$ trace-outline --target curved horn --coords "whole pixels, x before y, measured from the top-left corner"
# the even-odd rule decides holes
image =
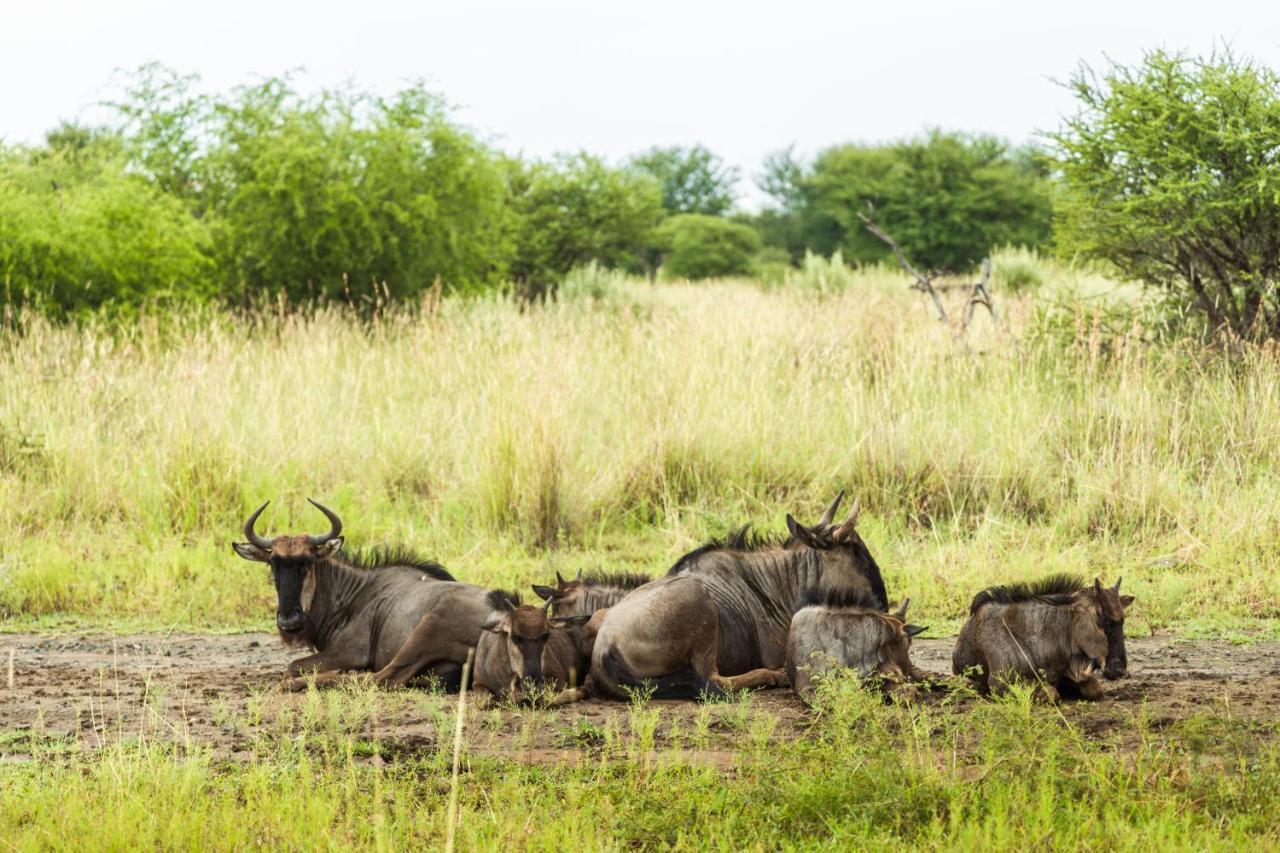
[[[903,599],[903,601],[898,611],[893,614],[891,614],[900,620],[905,621],[905,616],[910,602],[910,598]]]
[[[330,523],[331,528],[329,533],[322,535],[308,535],[308,542],[313,546],[321,545],[338,537],[341,533],[343,526],[341,521],[337,514],[323,505],[311,498],[307,500],[327,517]]]
[[[504,605],[506,609],[513,612],[517,609],[517,605],[512,601],[510,597],[503,595],[502,598]]]
[[[266,501],[260,506],[249,516],[244,525],[243,531],[248,541],[255,546],[265,551],[270,551],[272,547],[272,542],[258,535],[255,530],[256,521],[268,505],[270,501]]]
[[[577,571],[575,581],[581,582],[583,574],[583,569],[580,567]]]
[[[1111,588],[1117,592],[1118,592],[1120,588],[1121,582],[1122,579],[1118,577],[1117,581],[1113,588]]]
[[[849,538],[855,530],[856,521],[860,511],[861,498],[859,496],[854,502],[848,517],[836,530],[833,535],[838,540],[844,540]]]
[[[556,574],[556,580],[558,585],[565,585],[566,581],[558,570],[554,573]]]
[[[815,527],[824,527],[833,523],[836,512],[845,495],[844,490],[841,490],[828,508]]]
[[[554,603],[554,598],[548,598],[545,603],[544,610],[548,615],[551,611]]]

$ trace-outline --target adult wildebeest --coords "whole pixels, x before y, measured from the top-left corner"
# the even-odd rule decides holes
[[[919,671],[912,664],[909,654],[912,638],[926,629],[904,622],[909,599],[892,615],[877,610],[877,602],[865,593],[840,590],[815,590],[805,595],[791,622],[787,644],[785,668],[792,686],[806,703],[813,695],[813,681],[842,668],[851,669],[864,678],[881,676],[884,692],[890,692],[898,685],[916,678]]]
[[[650,685],[658,698],[692,698],[744,688],[785,684],[786,642],[791,619],[807,590],[817,588],[862,592],[880,610],[887,610],[887,598],[878,565],[856,531],[857,503],[844,523],[832,523],[841,498],[837,497],[817,524],[806,528],[787,515],[790,537],[784,543],[753,538],[743,528],[724,542],[713,542],[681,558],[664,577],[637,588],[606,611],[593,651],[590,687],[624,699],[626,686]]]
[[[1123,629],[1126,608],[1134,597],[1119,594],[1120,583],[1105,589],[1097,578],[1091,588],[1078,577],[1059,574],[1034,583],[992,587],[979,593],[972,601],[969,618],[959,634],[953,654],[953,673],[971,672],[980,691],[1003,692],[1011,680],[1020,679],[1039,682],[1047,698],[1055,699],[1062,694],[1096,700],[1102,693],[1096,674],[1101,670],[1107,679],[1123,678],[1128,672]]]
[[[504,598],[503,606],[495,611],[484,624],[476,655],[474,686],[477,690],[505,698],[518,698],[521,693],[544,685],[557,689],[576,686],[584,676],[589,665],[590,653],[585,647],[579,630],[591,619],[589,615],[550,617],[551,602],[542,606],[518,605]]]
[[[532,585],[534,591],[540,598],[553,602],[552,613],[557,616],[567,616],[583,614],[590,615],[601,609],[610,607],[632,591],[651,581],[651,577],[633,573],[589,573],[584,575],[580,568],[575,579],[567,580],[556,571],[556,586]]]
[[[487,616],[501,603],[501,594],[456,581],[439,564],[397,553],[377,552],[365,560],[343,553],[342,520],[332,511],[313,500],[309,501],[329,519],[331,531],[322,535],[281,536],[268,540],[256,534],[255,525],[267,502],[254,511],[244,523],[245,543],[233,543],[234,550],[245,559],[269,563],[277,593],[276,625],[286,645],[308,645],[315,653],[289,663],[294,689],[304,686],[303,673],[315,673],[317,683],[333,682],[342,671],[373,671],[375,681],[402,685],[421,672],[435,675],[449,683],[457,681],[469,649],[476,645]]]

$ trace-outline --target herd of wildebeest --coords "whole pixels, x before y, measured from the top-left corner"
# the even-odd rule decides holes
[[[818,680],[851,671],[888,693],[913,691],[915,684],[933,680],[910,661],[911,639],[925,629],[906,621],[907,599],[893,613],[879,567],[856,529],[858,506],[838,523],[839,495],[816,524],[806,527],[787,514],[787,539],[758,538],[745,528],[684,555],[660,578],[634,574],[588,574],[532,587],[543,605],[520,604],[519,594],[459,582],[439,564],[389,550],[358,556],[343,551],[342,521],[331,509],[311,501],[330,521],[327,534],[263,537],[255,529],[265,503],[244,522],[246,541],[232,546],[241,557],[270,564],[277,595],[277,629],[286,644],[310,647],[314,652],[289,664],[290,687],[331,683],[354,671],[372,671],[375,682],[399,685],[428,676],[456,689],[473,654],[472,688],[512,702],[538,698],[552,706],[600,697],[626,700],[640,690],[655,698],[709,699],[740,689],[789,685],[809,701]],[[1017,680],[1037,685],[1045,698],[1099,698],[1102,678],[1115,679],[1127,674],[1123,619],[1133,596],[1067,575],[1054,575],[1037,582],[990,587],[976,594],[953,652],[953,673],[970,677],[979,692],[1001,692]]]

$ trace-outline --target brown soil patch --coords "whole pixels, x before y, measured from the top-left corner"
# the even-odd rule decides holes
[[[288,661],[299,653],[283,648],[274,635],[13,635],[0,635],[0,760],[27,760],[44,745],[95,748],[120,739],[143,738],[210,745],[224,758],[250,757],[258,746],[296,742],[301,731],[317,748],[357,740],[371,762],[392,761],[400,755],[450,747],[455,698],[418,690],[341,689],[330,695],[288,694],[277,689]],[[589,762],[602,752],[636,751],[635,761],[665,761],[696,754],[697,759],[728,769],[745,741],[805,737],[812,717],[787,689],[756,693],[746,702],[709,705],[659,700],[637,715],[624,703],[597,701],[553,711],[501,707],[471,710],[466,737],[472,754],[504,755],[529,763]],[[1247,645],[1159,637],[1129,640],[1130,678],[1108,684],[1102,702],[1063,703],[1063,714],[1090,735],[1122,732],[1132,726],[1139,710],[1158,727],[1198,714],[1273,723],[1280,719],[1280,642],[1263,642]],[[918,641],[912,656],[925,671],[949,672],[951,639]],[[8,687],[9,650],[13,652],[13,688]]]

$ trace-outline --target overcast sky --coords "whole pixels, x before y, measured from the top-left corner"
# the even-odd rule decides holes
[[[0,20],[0,137],[9,142],[35,141],[61,118],[94,119],[93,104],[109,94],[114,71],[155,60],[201,76],[205,88],[219,92],[259,76],[303,68],[302,87],[315,88],[348,82],[387,93],[409,78],[423,78],[457,107],[457,117],[503,148],[536,156],[580,148],[618,159],[649,146],[702,142],[752,177],[765,153],[794,143],[805,154],[836,142],[891,140],[932,127],[993,132],[1015,142],[1028,141],[1072,108],[1069,95],[1052,82],[1069,75],[1079,62],[1133,61],[1143,48],[1166,47],[1206,53],[1222,42],[1280,69],[1280,2],[1159,2],[1128,0],[1057,2],[772,2],[470,2],[223,0],[190,4],[176,0],[6,0]],[[748,205],[758,196],[745,185]]]

